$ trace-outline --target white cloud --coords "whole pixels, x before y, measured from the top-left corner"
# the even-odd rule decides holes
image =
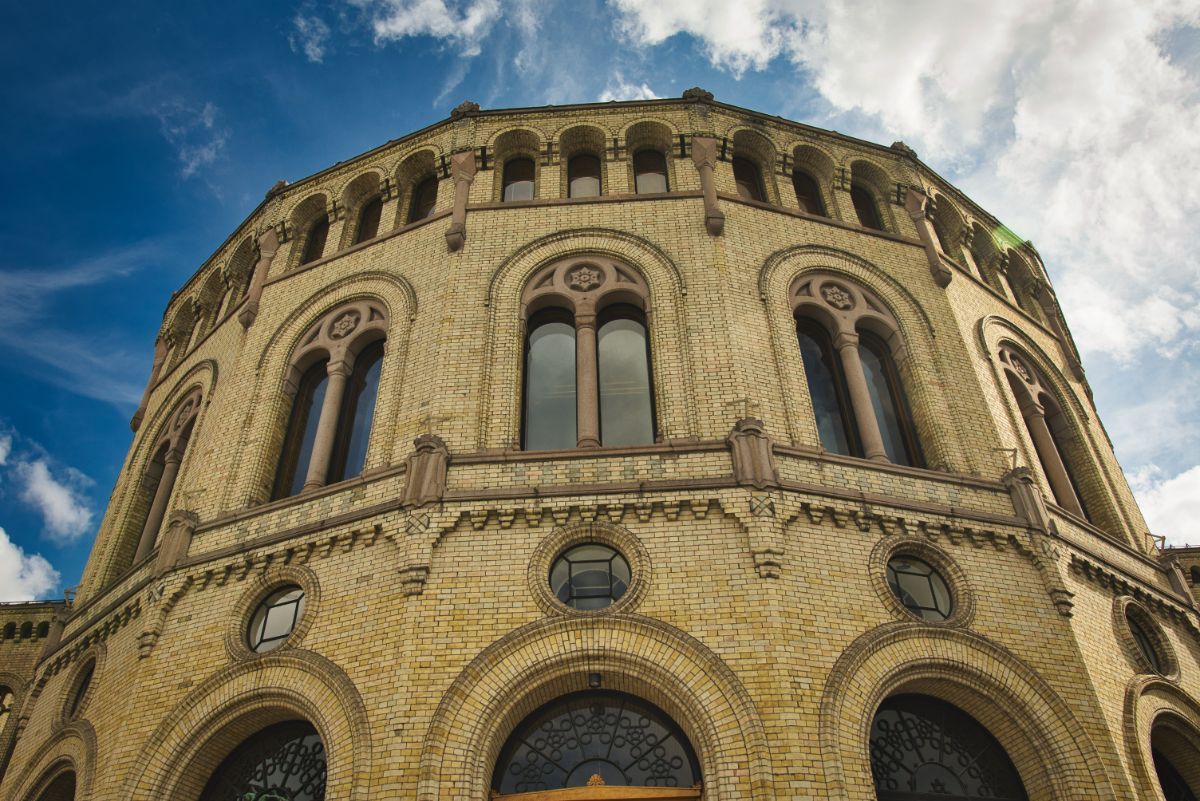
[[[469,57],[477,56],[481,52],[480,43],[488,34],[499,17],[501,10],[499,0],[471,0],[466,3],[442,0],[351,0],[371,14],[376,42],[396,41],[413,36],[429,36],[454,42],[462,56]]]
[[[38,554],[27,554],[11,540],[4,529],[0,527],[0,602],[29,601],[43,598],[57,586],[60,580],[60,575],[45,558]]]
[[[12,436],[7,434],[0,434],[0,467],[5,466],[12,448]]]
[[[329,26],[319,17],[297,14],[293,19],[293,30],[288,39],[291,49],[295,52],[302,52],[309,62],[316,63],[323,63],[327,43],[331,33]]]
[[[92,481],[74,468],[65,468],[58,477],[54,475],[45,459],[36,458],[29,461],[18,461],[14,466],[14,471],[22,483],[21,499],[36,508],[42,515],[46,534],[54,541],[64,543],[76,540],[90,530],[94,516],[82,492]]]
[[[1131,476],[1131,482],[1152,534],[1165,536],[1169,545],[1200,544],[1200,464],[1166,479],[1162,470],[1155,465],[1149,465]]]
[[[619,71],[609,81],[599,97],[600,102],[631,100],[642,100],[655,99],[659,97],[645,82],[639,84],[626,81]]]
[[[229,136],[229,130],[218,123],[219,108],[209,101],[201,105],[190,104],[177,97],[152,106],[151,112],[158,120],[164,137],[176,148],[178,158],[182,165],[181,174],[186,178],[192,177],[202,168],[215,163],[221,155]]]

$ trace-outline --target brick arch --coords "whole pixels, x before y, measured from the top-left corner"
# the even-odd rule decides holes
[[[1170,681],[1157,676],[1140,675],[1131,680],[1125,691],[1123,723],[1124,743],[1127,759],[1132,766],[1139,797],[1150,799],[1159,798],[1157,778],[1151,755],[1151,742],[1156,730],[1164,729],[1180,741],[1182,746],[1200,755],[1200,704]],[[1200,784],[1200,760],[1193,762],[1172,759],[1172,764],[1183,773],[1185,779],[1194,787]]]
[[[616,133],[617,138],[624,148],[629,190],[634,192],[635,184],[635,173],[632,160],[637,152],[644,150],[655,150],[661,152],[665,160],[668,178],[669,191],[679,191],[679,181],[676,171],[676,163],[679,159],[678,150],[678,128],[668,120],[655,117],[637,119],[627,124]]]
[[[658,382],[671,375],[674,381],[656,384],[658,427],[664,439],[692,436],[695,419],[695,391],[682,298],[687,292],[680,269],[660,248],[641,238],[624,232],[591,228],[564,230],[527,243],[508,256],[492,274],[484,301],[488,316],[485,339],[477,436],[477,447],[514,447],[519,438],[520,373],[524,331],[515,337],[512,332],[522,318],[522,293],[532,276],[552,265],[578,256],[618,262],[644,279],[655,314],[649,329],[653,374]]]
[[[764,262],[758,277],[759,297],[765,305],[780,393],[787,439],[798,444],[819,442],[797,342],[790,289],[807,274],[834,276],[865,289],[880,303],[885,314],[873,314],[881,323],[890,317],[896,330],[890,339],[928,467],[943,467],[964,471],[981,467],[970,460],[961,445],[968,437],[941,411],[949,405],[941,387],[951,385],[942,374],[942,360],[937,357],[935,330],[920,303],[897,280],[866,260],[844,251],[820,246],[806,245],[779,250]],[[928,366],[938,373],[933,380],[917,380],[912,370],[913,363]],[[767,421],[774,428],[781,424],[777,421]]]
[[[408,215],[412,204],[414,190],[422,181],[431,176],[439,181],[438,190],[439,199],[443,194],[441,183],[443,179],[438,176],[438,165],[442,155],[439,151],[431,146],[424,146],[407,154],[398,162],[394,171],[396,184],[395,190],[399,198],[392,227],[399,228],[407,224]]]
[[[788,182],[792,180],[791,173],[802,171],[811,176],[817,185],[828,218],[839,218],[836,200],[831,193],[836,179],[836,169],[834,160],[828,151],[806,140],[801,140],[782,151],[790,154],[792,170],[787,177]]]
[[[732,179],[732,158],[738,157],[747,158],[758,166],[767,203],[780,204],[780,195],[775,179],[777,155],[776,145],[765,132],[753,128],[737,127],[729,130],[730,160],[729,174]]]
[[[857,156],[848,165],[849,180],[851,184],[858,183],[871,193],[875,201],[880,220],[885,231],[894,233],[898,230],[890,199],[893,195],[896,183],[889,171],[875,162]],[[857,216],[851,221],[858,223]]]
[[[491,154],[493,179],[492,201],[501,201],[503,193],[503,177],[505,166],[509,160],[519,158],[529,158],[533,160],[535,172],[535,199],[543,197],[543,183],[547,177],[540,157],[548,137],[545,131],[528,126],[521,126],[506,129],[495,134],[487,143]]]
[[[292,270],[300,266],[313,225],[324,215],[331,224],[329,198],[327,192],[322,190],[311,193],[295,204],[285,215],[287,231],[292,244],[290,253],[283,262],[288,270]],[[337,244],[326,241],[324,252],[329,252],[337,247]]]
[[[214,769],[231,750],[254,733],[271,724],[292,719],[307,719],[319,732],[328,757],[327,797],[354,801],[371,797],[368,782],[373,751],[366,708],[355,686],[342,669],[324,657],[310,651],[292,650],[230,665],[208,678],[172,709],[144,743],[121,792],[121,798],[170,798],[176,801],[191,801],[199,796]]]
[[[385,172],[380,168],[374,167],[362,171],[346,182],[337,194],[341,208],[339,214],[344,215],[345,220],[340,241],[337,246],[339,250],[349,247],[357,236],[362,208],[367,202],[377,197],[382,197],[384,186]],[[379,225],[380,233],[384,230],[382,218]]]
[[[31,756],[24,760],[25,767],[20,774],[8,774],[5,788],[9,791],[0,797],[7,801],[38,801],[40,793],[57,777],[68,771],[73,771],[76,776],[76,790],[75,801],[89,801],[93,797],[92,788],[97,752],[97,743],[94,729],[87,721],[78,720],[60,729],[35,750]]]
[[[847,801],[873,801],[875,797],[869,759],[869,732],[875,711],[886,698],[903,692],[928,695],[953,704],[972,716],[999,741],[1016,767],[1031,801],[1075,801],[1079,799],[1114,799],[1116,795],[1104,767],[1107,763],[1067,705],[1034,670],[1006,649],[973,632],[910,623],[890,623],[862,635],[847,648],[832,669],[820,703],[819,738],[829,798]]]
[[[450,686],[433,716],[422,747],[417,796],[419,800],[486,797],[496,757],[513,728],[537,707],[559,696],[586,689],[587,671],[601,672],[605,688],[622,691],[648,700],[666,712],[686,733],[700,760],[706,800],[773,798],[772,769],[763,724],[747,691],[723,660],[699,641],[663,622],[635,615],[616,615],[602,619],[560,618],[542,620],[517,629],[480,653]]]

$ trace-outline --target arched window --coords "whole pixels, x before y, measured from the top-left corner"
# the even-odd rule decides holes
[[[0,685],[0,735],[4,732],[14,707],[15,698],[15,694],[10,687]]]
[[[669,191],[669,186],[666,157],[660,151],[652,149],[643,149],[634,154],[633,163],[635,178],[635,190],[637,194],[645,194],[664,193]]]
[[[811,174],[803,170],[797,169],[793,173],[792,179],[794,188],[800,208],[804,211],[816,215],[827,216],[824,204],[818,184]]]
[[[328,360],[323,360],[313,365],[303,374],[294,397],[283,448],[277,470],[272,498],[277,499],[299,494],[304,485],[328,382]]]
[[[577,445],[576,414],[576,341],[574,319],[569,311],[555,308],[541,311],[529,320],[525,351],[525,367],[523,449],[540,450],[571,448]]]
[[[996,801],[1026,801],[1027,795],[1019,775],[1003,748],[990,733],[971,716],[949,703],[924,695],[898,695],[886,699],[875,714],[870,731],[869,751],[876,796],[879,801],[967,801],[971,799],[992,799]]]
[[[745,157],[733,157],[732,162],[734,176],[738,194],[742,198],[756,201],[765,202],[766,198],[764,190],[761,172],[757,163]]]
[[[671,796],[699,798],[701,775],[695,753],[684,732],[661,709],[625,693],[595,691],[572,694],[558,699],[538,709],[518,725],[501,750],[493,771],[492,791],[500,796],[539,791],[544,799],[553,799],[558,791],[570,788],[609,787],[695,789],[695,796]],[[578,791],[562,793],[562,798],[582,798]],[[606,791],[604,798],[619,798],[613,791]]]
[[[177,481],[184,456],[192,435],[196,416],[199,410],[200,394],[195,390],[183,399],[172,414],[154,449],[154,454],[144,474],[139,495],[140,503],[144,503],[145,517],[141,519],[142,528],[133,562],[139,562],[154,550]]]
[[[860,184],[852,184],[850,191],[851,199],[860,224],[864,227],[879,230],[884,230],[875,198],[872,192]]]
[[[923,459],[897,369],[889,349],[881,338],[869,331],[859,331],[859,355],[876,420],[878,424],[888,458],[892,463],[913,466],[922,466]]]
[[[1200,737],[1188,723],[1169,713],[1157,717],[1151,731],[1150,741],[1152,762],[1160,790],[1165,801],[1196,801],[1200,791]]]
[[[1191,583],[1195,586],[1200,586],[1200,566],[1191,566],[1189,573]]]
[[[503,176],[503,201],[511,201],[530,200],[535,197],[535,162],[530,158],[521,157],[508,160],[504,165]]]
[[[407,222],[411,224],[424,219],[432,215],[435,209],[438,191],[438,180],[436,175],[431,175],[413,187]]]
[[[604,309],[599,316],[597,337],[601,444],[607,446],[650,444],[655,439],[654,407],[650,381],[649,347],[643,312],[632,305],[618,304]]]
[[[358,224],[355,235],[354,245],[373,238],[378,234],[383,202],[381,196],[377,195],[367,201],[363,206],[359,214]]]
[[[1152,749],[1152,759],[1158,781],[1165,801],[1197,801],[1197,796],[1189,786],[1181,773],[1167,756],[1157,749]],[[1199,760],[1200,755],[1196,755]]]
[[[302,257],[300,264],[308,264],[321,258],[324,252],[329,231],[329,221],[327,215],[321,214],[312,224],[307,233]]]
[[[830,337],[824,327],[812,320],[798,318],[797,332],[809,390],[821,445],[825,450],[843,455],[858,456],[862,454],[841,362],[834,353]]]
[[[233,749],[214,772],[200,797],[200,801],[227,801],[231,799],[283,799],[287,801],[323,801],[325,797],[326,773],[326,755],[320,736],[308,721],[289,721],[270,726],[253,735]]]
[[[599,158],[590,154],[572,156],[568,164],[569,197],[575,198],[582,197],[592,197],[601,195],[601,163]]]
[[[353,370],[345,388],[345,395],[341,405],[339,424],[331,458],[327,482],[332,483],[359,475],[364,468],[376,401],[384,351],[383,342],[378,341],[365,348],[355,359]]]
[[[37,797],[37,801],[74,801],[76,792],[76,774],[72,771],[67,771],[54,778]]]

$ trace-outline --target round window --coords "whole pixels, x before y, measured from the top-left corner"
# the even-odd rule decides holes
[[[81,713],[94,675],[96,665],[93,660],[81,672],[76,682],[74,690],[70,698],[67,708],[67,720],[73,720]]]
[[[586,543],[568,548],[555,559],[551,567],[549,578],[551,589],[560,602],[579,610],[595,610],[607,607],[623,596],[628,589],[631,581],[631,571],[628,561],[620,552],[606,545],[595,543]]]
[[[894,594],[909,611],[925,620],[934,621],[946,621],[953,611],[953,601],[948,587],[943,577],[930,565],[924,561],[913,557],[898,555],[890,559],[887,566],[887,576],[889,585]]]
[[[289,585],[274,591],[259,604],[252,617],[247,634],[249,647],[256,653],[266,653],[279,647],[290,635],[297,626],[304,609],[305,595],[302,588],[295,585]]]
[[[1126,621],[1133,638],[1140,652],[1153,671],[1160,674],[1165,674],[1163,662],[1154,644],[1154,640],[1144,626],[1140,623],[1135,615],[1129,613],[1128,607],[1126,613]]]

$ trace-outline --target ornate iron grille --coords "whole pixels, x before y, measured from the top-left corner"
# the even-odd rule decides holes
[[[229,754],[214,773],[201,796],[201,801],[325,801],[326,755],[320,738],[313,726],[305,721],[290,721],[265,728],[242,743]]]
[[[999,801],[1026,801],[1027,797],[1018,774],[1002,747],[983,726],[955,706],[931,697],[918,695],[899,695],[888,699],[882,704],[872,723],[870,742],[870,758],[877,798],[881,801],[964,801],[970,799],[995,799]]]
[[[660,709],[631,696],[614,692],[586,692],[563,697],[537,710],[518,726],[502,750],[493,774],[493,788],[502,794],[560,789],[598,783],[593,777],[598,775],[604,784],[622,786],[691,787],[701,779],[694,752],[683,733]]]

